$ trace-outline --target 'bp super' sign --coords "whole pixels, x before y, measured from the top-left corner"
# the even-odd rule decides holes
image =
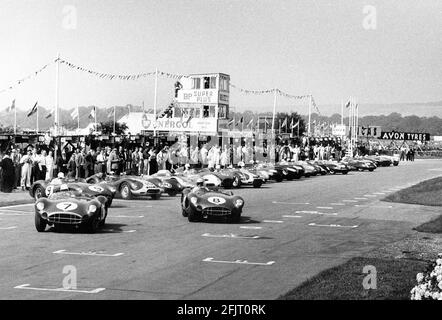
[[[392,131],[394,132],[382,132],[381,137],[381,139],[390,140],[404,140],[419,141],[429,141],[430,139],[430,134],[428,133],[416,133],[398,132]]]

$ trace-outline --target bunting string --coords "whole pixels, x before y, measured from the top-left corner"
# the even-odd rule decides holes
[[[17,86],[22,84],[24,82],[35,77],[42,72],[48,67],[57,61],[57,59],[55,59],[55,60],[45,65],[36,71],[29,74],[25,77],[21,79],[15,81],[9,86],[1,90],[0,89],[0,94],[13,89]]]

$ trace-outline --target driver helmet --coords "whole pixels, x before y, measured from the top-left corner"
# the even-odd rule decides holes
[[[190,164],[186,163],[185,166],[186,169],[189,169],[190,168]]]
[[[246,164],[242,161],[241,160],[238,164],[239,167],[244,167],[245,165]]]
[[[202,178],[198,178],[196,182],[196,185],[199,186],[203,186],[204,184],[204,179]]]
[[[59,172],[57,175],[57,178],[62,179],[66,178],[65,177],[64,173],[63,172]]]

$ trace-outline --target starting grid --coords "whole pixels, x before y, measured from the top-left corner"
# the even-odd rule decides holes
[[[291,220],[305,218],[304,214],[320,216],[338,216],[338,212],[330,212],[327,210],[333,210],[335,205],[342,207],[350,205],[355,207],[370,208],[383,208],[390,209],[392,206],[353,204],[362,201],[371,200],[380,195],[400,190],[400,187],[394,187],[382,192],[376,192],[351,199],[346,199],[336,202],[330,203],[331,206],[317,206],[316,209],[326,210],[329,212],[322,212],[315,210],[298,210],[294,212],[296,214],[285,214],[281,217]],[[105,288],[98,288],[90,290],[86,290],[58,288],[33,287],[29,284],[24,284],[13,287],[16,289],[55,292],[62,292],[86,294],[97,294],[106,290]],[[108,253],[104,251],[96,251],[78,252],[62,249],[51,252],[52,254],[78,256],[85,256],[103,258],[118,258],[124,256],[124,252]],[[208,257],[201,260],[203,263],[249,265],[268,267],[274,265],[277,261],[258,262],[239,259],[235,260],[218,260],[212,257]],[[252,240],[265,239],[265,237],[255,234],[249,235],[245,235],[233,233],[222,234],[202,233],[202,237],[225,239]],[[24,205],[18,205],[16,206],[0,207],[0,216],[26,216],[34,214],[28,211],[13,209]],[[354,229],[360,227],[358,225],[326,224],[311,222],[305,225],[309,227],[344,229]],[[305,206],[312,205],[308,202],[288,202],[272,201],[272,204],[283,205],[303,205]],[[282,225],[289,220],[262,220],[261,223],[267,224]],[[266,227],[258,226],[254,226],[242,225],[238,228],[248,230],[262,230]],[[104,232],[128,233],[133,233],[137,230],[125,230],[103,229]],[[144,215],[138,215],[134,216],[126,215],[109,216],[119,218],[144,218]],[[0,226],[0,230],[13,230],[19,227],[12,225],[10,226]],[[144,207],[153,207],[150,205]]]

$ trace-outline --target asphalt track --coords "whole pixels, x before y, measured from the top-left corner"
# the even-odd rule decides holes
[[[379,168],[373,172],[356,172],[345,175],[332,175],[264,185],[261,189],[245,188],[233,191],[244,197],[246,204],[241,223],[208,222],[190,223],[181,215],[179,199],[166,196],[159,200],[116,200],[111,208],[105,229],[96,234],[70,233],[56,233],[52,229],[40,234],[35,230],[32,205],[20,205],[0,208],[0,299],[275,299],[317,273],[386,244],[403,238],[412,232],[412,227],[435,216],[435,211],[378,201],[385,195],[422,180],[442,175],[442,160],[420,160],[413,163],[402,163],[397,167]],[[77,289],[63,290],[64,266],[75,266],[77,274]]]

